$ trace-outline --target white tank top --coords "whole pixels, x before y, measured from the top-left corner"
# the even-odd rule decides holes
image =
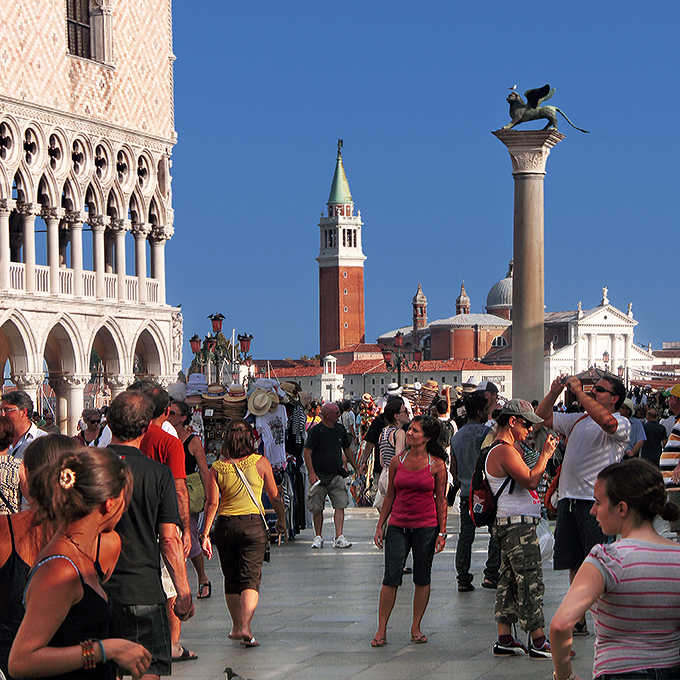
[[[509,494],[509,490],[513,484],[511,480],[502,492],[497,503],[497,518],[508,517],[520,515],[540,518],[540,499],[536,490],[530,491],[524,488],[515,482],[513,492]],[[496,494],[507,477],[498,478],[490,475],[486,467],[488,460],[488,456],[485,465],[485,472],[490,486],[493,493]]]

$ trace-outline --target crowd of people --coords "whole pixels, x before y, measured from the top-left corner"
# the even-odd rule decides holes
[[[0,403],[0,597],[0,669],[8,679],[26,677],[111,678],[118,672],[151,679],[171,674],[172,663],[199,658],[180,644],[181,624],[193,617],[195,607],[186,567],[188,558],[196,574],[198,600],[212,597],[204,560],[218,554],[231,626],[225,637],[247,648],[260,646],[252,627],[272,533],[291,536],[312,523],[312,550],[324,549],[323,522],[327,498],[333,510],[333,548],[344,550],[353,546],[343,533],[351,477],[363,479],[361,501],[371,500],[379,512],[373,541],[384,553],[384,574],[378,598],[377,628],[370,647],[388,644],[388,624],[404,574],[412,574],[414,589],[410,641],[419,645],[429,641],[421,626],[429,600],[433,557],[447,545],[447,512],[460,489],[460,519],[455,561],[458,592],[474,591],[471,554],[476,528],[470,502],[475,470],[480,464],[495,503],[482,586],[496,591],[493,616],[499,630],[492,654],[553,660],[555,680],[573,680],[571,638],[589,634],[585,613],[590,609],[595,625],[594,678],[680,678],[680,545],[658,534],[658,516],[680,534],[680,385],[663,395],[671,417],[659,423],[663,403],[636,404],[616,377],[605,375],[587,388],[574,376],[559,377],[539,404],[518,399],[502,400],[493,382],[465,386],[452,398],[448,387],[424,413],[393,384],[378,405],[366,394],[361,411],[349,402],[317,404],[293,385],[286,425],[286,457],[307,478],[293,492],[305,509],[291,516],[279,477],[286,465],[268,454],[269,439],[257,434],[257,418],[233,419],[227,424],[218,459],[209,466],[201,440],[191,428],[192,408],[151,380],[140,380],[113,399],[106,413],[86,408],[78,432],[70,438],[35,423],[31,398],[20,390],[6,392]],[[547,512],[540,494],[548,471],[558,492],[553,569],[569,571],[570,589],[551,622],[549,639],[543,612],[543,569],[537,527]],[[575,405],[567,409],[558,400],[565,393]],[[518,625],[526,635],[526,645],[512,629]]]

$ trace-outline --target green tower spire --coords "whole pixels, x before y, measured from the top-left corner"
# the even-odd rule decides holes
[[[328,204],[353,204],[352,197],[342,161],[341,149],[343,145],[343,140],[339,138],[336,166],[329,197]]]

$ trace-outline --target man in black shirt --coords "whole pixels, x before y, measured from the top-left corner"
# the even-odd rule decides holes
[[[350,442],[345,428],[337,422],[340,415],[339,407],[333,403],[325,403],[321,411],[321,422],[311,428],[308,432],[303,454],[309,477],[309,490],[307,494],[307,506],[313,517],[313,523],[316,535],[312,543],[313,550],[323,548],[322,530],[324,505],[326,496],[330,498],[334,513],[335,535],[334,548],[349,548],[352,544],[343,536],[344,510],[349,503],[342,458],[343,450],[352,467],[356,467],[355,459],[350,447]]]
[[[648,460],[658,467],[660,456],[668,438],[666,430],[657,420],[657,413],[655,409],[650,408],[647,412],[646,417],[646,422],[642,425],[647,438],[644,442],[640,452],[640,456]]]
[[[158,680],[159,676],[171,674],[171,649],[170,630],[165,608],[166,596],[161,583],[161,553],[177,591],[174,613],[183,622],[193,616],[194,609],[186,572],[182,542],[179,530],[181,525],[174,482],[171,472],[166,466],[144,456],[138,448],[151,420],[154,407],[148,396],[141,392],[127,391],[116,397],[111,404],[106,418],[113,435],[112,442],[108,448],[124,459],[133,474],[134,484],[130,506],[116,527],[122,542],[121,554],[113,574],[104,587],[112,603],[114,616],[112,635],[142,644],[152,655],[152,663],[144,678]]]

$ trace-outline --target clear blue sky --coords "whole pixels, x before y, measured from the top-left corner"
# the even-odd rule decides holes
[[[176,233],[167,248],[168,303],[183,304],[185,327],[184,365],[190,363],[188,337],[209,331],[208,314],[220,310],[226,317],[224,329],[254,334],[251,351],[255,357],[282,358],[318,353],[318,215],[325,209],[334,169],[337,139],[344,138],[343,158],[355,205],[364,220],[366,339],[370,342],[386,331],[411,322],[411,301],[420,280],[428,299],[428,320],[452,316],[463,278],[474,312],[482,312],[490,286],[505,276],[512,253],[513,182],[508,150],[490,133],[508,122],[507,89],[516,83],[520,92],[548,83],[558,90],[552,101],[577,125],[592,131],[586,136],[559,120],[566,138],[550,154],[545,182],[545,298],[547,311],[596,307],[607,284],[611,303],[624,312],[632,301],[637,341],[660,349],[663,340],[680,340],[677,312],[679,180],[678,2],[580,2],[559,3],[351,1],[335,2],[175,2],[174,21],[176,144],[172,167]]]

